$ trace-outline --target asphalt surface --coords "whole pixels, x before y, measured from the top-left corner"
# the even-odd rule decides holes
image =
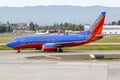
[[[86,60],[70,61],[48,60],[50,59],[27,59],[27,57],[40,56],[47,56],[53,58],[50,56],[55,55],[57,55],[56,59],[57,58],[59,58],[59,55],[75,55],[86,54],[86,55],[90,53],[97,54],[115,54],[119,55],[120,54],[120,50],[89,50],[71,51],[66,51],[62,53],[56,53],[52,52],[46,53],[40,51],[28,50],[23,51],[20,53],[19,54],[12,50],[8,50],[10,51],[0,51],[0,79],[3,80],[119,80],[120,78],[120,61],[118,60],[113,61],[109,60]]]
[[[86,59],[90,59],[90,54],[99,55],[106,55],[104,56],[108,58],[108,57],[112,58],[111,57],[115,58],[119,58],[120,56],[120,50],[66,50],[63,52],[62,53],[58,52],[57,53],[55,52],[44,52],[37,50],[39,51],[33,50],[21,50],[21,53],[17,53],[17,51],[13,50],[1,50],[0,53],[0,60],[3,59],[19,60],[34,59],[34,60],[36,59],[40,59],[40,60],[44,59],[45,61],[45,59],[50,60],[50,59],[57,60],[62,60],[68,58],[66,59],[70,61],[74,58],[76,58],[76,60]]]

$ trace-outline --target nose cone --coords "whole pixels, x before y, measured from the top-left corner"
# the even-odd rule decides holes
[[[12,42],[8,42],[6,45],[6,46],[11,47],[13,47],[13,43]]]

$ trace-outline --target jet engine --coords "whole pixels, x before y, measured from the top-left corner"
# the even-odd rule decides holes
[[[43,45],[42,48],[42,49],[44,52],[49,51],[55,51],[56,49],[55,45],[52,43],[47,43]]]

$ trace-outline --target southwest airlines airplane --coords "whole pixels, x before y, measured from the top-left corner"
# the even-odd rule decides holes
[[[13,48],[13,49],[18,51],[19,54],[20,50],[20,49],[27,48],[34,48],[38,50],[49,51],[61,52],[63,51],[62,48],[65,47],[69,47],[83,45],[88,43],[93,42],[102,38],[103,38],[102,31],[103,27],[106,14],[106,12],[102,12],[94,23],[90,28],[89,30],[82,32],[81,32],[77,34],[70,34],[54,35],[46,35],[30,36],[24,36],[16,38],[6,44],[9,47]]]

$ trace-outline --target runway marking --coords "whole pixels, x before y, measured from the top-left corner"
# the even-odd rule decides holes
[[[89,54],[92,59],[95,59],[95,55],[93,54]]]

